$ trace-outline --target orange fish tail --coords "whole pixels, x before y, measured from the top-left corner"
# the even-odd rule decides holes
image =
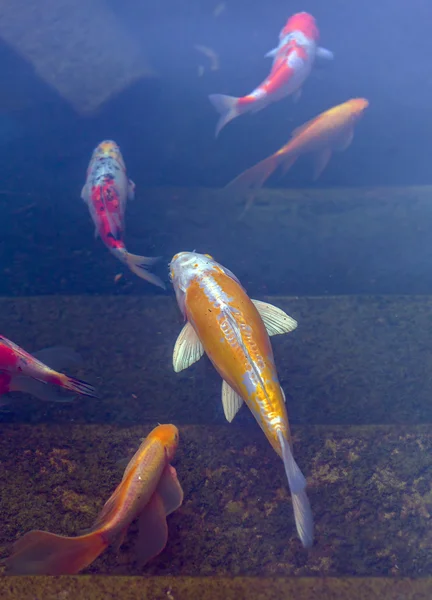
[[[108,544],[100,533],[96,532],[74,538],[57,535],[48,532],[35,530],[27,533],[14,544],[12,555],[4,561],[8,573],[14,575],[70,575],[78,573],[92,563],[106,548]]]

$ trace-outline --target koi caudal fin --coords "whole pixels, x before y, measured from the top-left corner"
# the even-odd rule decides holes
[[[85,396],[96,398],[98,397],[95,388],[90,384],[82,380],[72,377],[64,375],[61,375],[61,387],[66,390],[73,392],[80,395]]]
[[[221,115],[216,127],[215,137],[217,137],[224,126],[239,115],[240,113],[238,109],[238,102],[239,98],[220,94],[209,95],[209,99],[219,114]]]
[[[154,264],[160,260],[160,257],[146,257],[133,254],[126,252],[125,257],[125,262],[131,271],[135,273],[139,277],[163,289],[167,289],[162,280],[157,276],[149,271],[148,267]]]
[[[313,519],[311,508],[306,492],[306,481],[295,460],[289,443],[281,431],[279,431],[278,436],[282,451],[282,456],[292,498],[295,519],[297,532],[304,547],[312,547],[314,534]]]
[[[12,555],[3,561],[8,574],[15,575],[71,575],[79,572],[91,564],[106,548],[108,544],[103,539],[101,535],[95,532],[82,536],[73,538],[57,535],[43,531],[34,530],[27,533],[14,544]]]

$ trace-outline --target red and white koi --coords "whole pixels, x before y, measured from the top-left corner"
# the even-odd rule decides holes
[[[16,344],[3,336],[0,336],[0,395],[6,394],[10,392],[19,391],[27,393],[47,401],[56,401],[63,402],[71,399],[56,393],[54,389],[60,389],[84,396],[97,397],[94,387],[83,381],[66,375],[56,370],[63,366],[80,363],[80,356],[71,349],[60,347],[48,348],[40,351],[33,356]],[[8,404],[8,400],[1,398],[0,405]]]
[[[146,269],[159,260],[159,257],[148,257],[135,255],[128,252],[123,239],[124,229],[124,217],[127,200],[134,199],[135,185],[127,176],[125,164],[118,145],[114,141],[106,140],[98,145],[94,151],[88,167],[86,182],[82,190],[81,197],[88,206],[92,218],[95,225],[95,235],[100,237],[109,250],[133,272],[141,278],[155,285],[165,289],[165,285],[160,278]]]
[[[198,360],[205,352],[222,378],[222,400],[225,416],[230,423],[243,403],[247,404],[271,445],[283,461],[292,497],[297,531],[304,547],[312,546],[313,540],[313,519],[306,491],[306,480],[293,458],[291,437],[284,395],[279,382],[269,336],[289,332],[296,328],[297,322],[280,309],[264,302],[250,299],[233,273],[215,261],[210,255],[191,252],[182,252],[174,256],[170,264],[170,273],[179,306],[187,322],[180,333],[174,348],[173,365],[176,372],[183,370]]]
[[[292,94],[296,102],[300,98],[302,86],[310,73],[316,58],[332,59],[333,55],[330,51],[317,46],[319,32],[314,17],[304,11],[291,16],[279,35],[279,45],[265,55],[274,58],[272,68],[266,79],[250,93],[240,98],[219,94],[213,94],[208,97],[221,116],[216,128],[216,138],[227,123],[240,115],[250,112],[258,112],[270,104]]]

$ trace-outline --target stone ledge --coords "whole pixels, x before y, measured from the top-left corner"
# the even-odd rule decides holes
[[[3,600],[194,600],[402,600],[429,600],[432,596],[432,578],[414,580],[410,579],[348,578],[300,578],[296,579],[266,578],[168,577],[125,577],[81,576],[79,577],[26,577],[4,578],[0,580],[0,595]]]

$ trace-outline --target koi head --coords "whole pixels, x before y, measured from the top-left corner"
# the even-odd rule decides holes
[[[319,31],[316,25],[316,22],[313,16],[305,12],[301,12],[295,14],[289,18],[286,24],[280,33],[279,38],[280,41],[295,32],[301,32],[307,39],[317,42],[319,38]]]
[[[180,252],[173,257],[170,264],[170,277],[175,291],[178,304],[184,316],[186,316],[185,309],[185,296],[188,288],[193,281],[207,275],[214,273],[223,273],[233,279],[240,285],[240,283],[235,275],[230,271],[215,261],[211,255],[207,254],[201,254],[194,252]]]
[[[369,104],[368,100],[364,98],[355,98],[349,100],[343,105],[344,109],[348,114],[348,118],[354,123],[358,121],[363,115],[364,111],[368,108]]]
[[[114,160],[119,163],[125,171],[125,164],[119,147],[114,141],[110,140],[104,140],[97,146],[93,152],[91,162],[98,160],[102,158],[109,158]]]
[[[168,463],[174,458],[178,446],[179,440],[179,432],[176,426],[169,424],[164,424],[162,425],[158,425],[149,435],[147,439],[152,439],[150,438],[158,439],[163,445],[165,449]]]

